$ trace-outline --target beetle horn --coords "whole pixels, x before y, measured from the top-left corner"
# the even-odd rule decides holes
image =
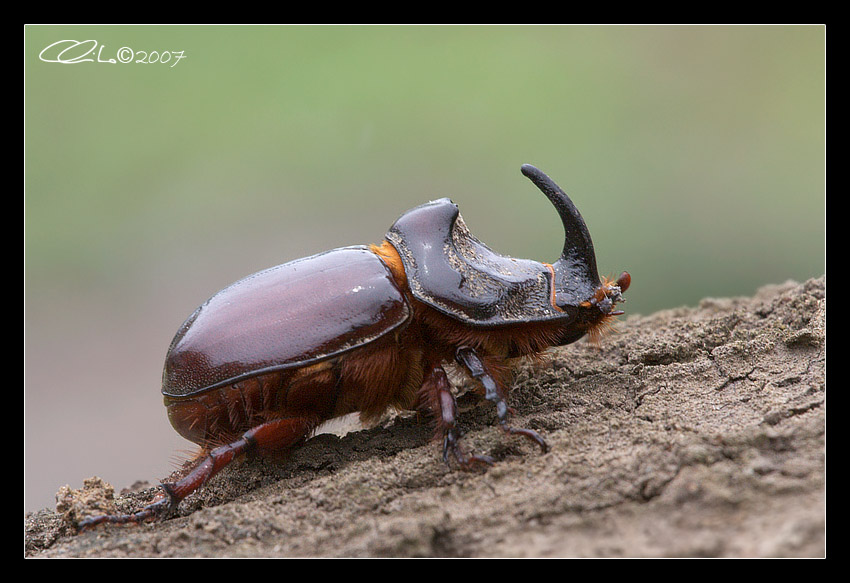
[[[560,257],[553,265],[555,275],[558,300],[558,304],[575,303],[566,299],[584,296],[588,292],[592,293],[600,284],[596,263],[595,253],[589,231],[580,213],[565,192],[547,175],[532,165],[524,164],[521,168],[522,173],[532,181],[547,197],[555,207],[561,219],[565,233],[565,243]]]

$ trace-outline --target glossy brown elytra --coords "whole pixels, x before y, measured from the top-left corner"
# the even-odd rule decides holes
[[[267,453],[284,451],[304,441],[324,421],[356,411],[366,423],[379,418],[388,407],[423,410],[434,416],[446,461],[455,460],[461,466],[493,463],[488,456],[468,455],[460,445],[456,402],[443,366],[453,360],[475,381],[484,397],[495,405],[500,425],[507,432],[534,440],[545,452],[549,446],[534,430],[510,426],[506,402],[511,359],[538,353],[549,347],[569,344],[600,329],[619,312],[614,309],[631,282],[625,271],[616,281],[600,280],[591,238],[583,219],[569,198],[551,179],[531,165],[523,165],[522,172],[551,200],[563,223],[565,238],[561,256],[553,265],[499,255],[469,233],[453,201],[443,197],[402,214],[379,245],[340,248],[261,271],[218,292],[197,309],[179,329],[168,351],[163,374],[162,391],[170,422],[181,435],[204,448],[205,453],[191,472],[175,483],[163,483],[160,498],[134,514],[97,516],[82,521],[80,529],[103,523],[139,522],[166,513],[239,455],[249,452]]]

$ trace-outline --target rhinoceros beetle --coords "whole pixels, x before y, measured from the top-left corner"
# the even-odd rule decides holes
[[[389,407],[424,410],[434,416],[446,463],[453,459],[462,467],[494,462],[489,456],[466,454],[460,443],[456,401],[443,365],[453,361],[473,379],[485,398],[494,403],[500,425],[506,432],[530,438],[546,452],[548,445],[536,431],[510,426],[506,399],[509,386],[509,360],[565,345],[594,334],[622,312],[614,309],[631,282],[625,271],[614,281],[599,278],[591,237],[579,212],[561,188],[535,167],[524,164],[521,171],[551,200],[563,224],[566,239],[559,259],[552,264],[508,257],[496,253],[469,232],[455,204],[445,197],[407,211],[392,225],[381,245],[343,247],[258,272],[219,291],[196,310],[179,329],[168,350],[163,374],[162,393],[170,422],[180,435],[203,447],[199,464],[175,483],[163,483],[159,499],[134,514],[96,516],[82,521],[81,528],[101,523],[139,522],[169,511],[240,454],[252,451],[266,453],[285,451],[305,441],[323,421],[357,411],[366,424],[379,418]]]

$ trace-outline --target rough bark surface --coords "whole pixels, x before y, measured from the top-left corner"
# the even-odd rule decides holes
[[[77,505],[111,504],[109,487],[92,480],[84,493],[63,489],[58,511],[44,510],[25,516],[25,554],[36,557],[611,557],[696,556],[727,557],[825,557],[825,278],[762,288],[753,298],[705,299],[699,306],[628,318],[598,345],[583,342],[552,351],[547,361],[519,366],[511,400],[515,425],[534,428],[546,437],[552,449],[545,455],[530,441],[501,434],[491,406],[472,395],[460,397],[466,448],[498,458],[486,472],[464,472],[445,467],[426,419],[401,416],[378,427],[338,437],[326,434],[315,437],[284,462],[252,458],[227,469],[182,503],[175,517],[153,524],[100,527],[77,535],[69,525]],[[118,495],[113,504],[127,512],[150,500],[157,489],[148,486]],[[105,499],[92,502],[92,491]]]

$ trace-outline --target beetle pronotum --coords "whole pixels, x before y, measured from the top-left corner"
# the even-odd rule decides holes
[[[183,437],[202,446],[204,454],[192,471],[175,483],[163,483],[158,500],[133,514],[95,516],[80,522],[81,529],[102,523],[138,522],[166,513],[239,455],[252,451],[265,453],[285,451],[305,441],[322,422],[356,411],[367,424],[390,407],[423,410],[433,415],[447,464],[453,458],[461,467],[494,462],[489,456],[467,454],[460,444],[456,402],[443,366],[452,361],[476,381],[484,397],[495,405],[499,423],[505,432],[530,438],[546,452],[548,445],[535,430],[511,427],[506,403],[511,359],[538,353],[550,347],[569,344],[602,328],[614,316],[623,313],[614,309],[631,282],[625,271],[614,281],[599,279],[591,237],[580,214],[567,195],[550,178],[531,165],[523,165],[521,170],[551,201],[563,222],[565,240],[561,256],[553,265],[499,255],[469,233],[453,201],[443,197],[402,214],[379,245],[344,247],[261,271],[220,290],[196,310],[179,329],[167,352],[161,389],[171,424]]]

